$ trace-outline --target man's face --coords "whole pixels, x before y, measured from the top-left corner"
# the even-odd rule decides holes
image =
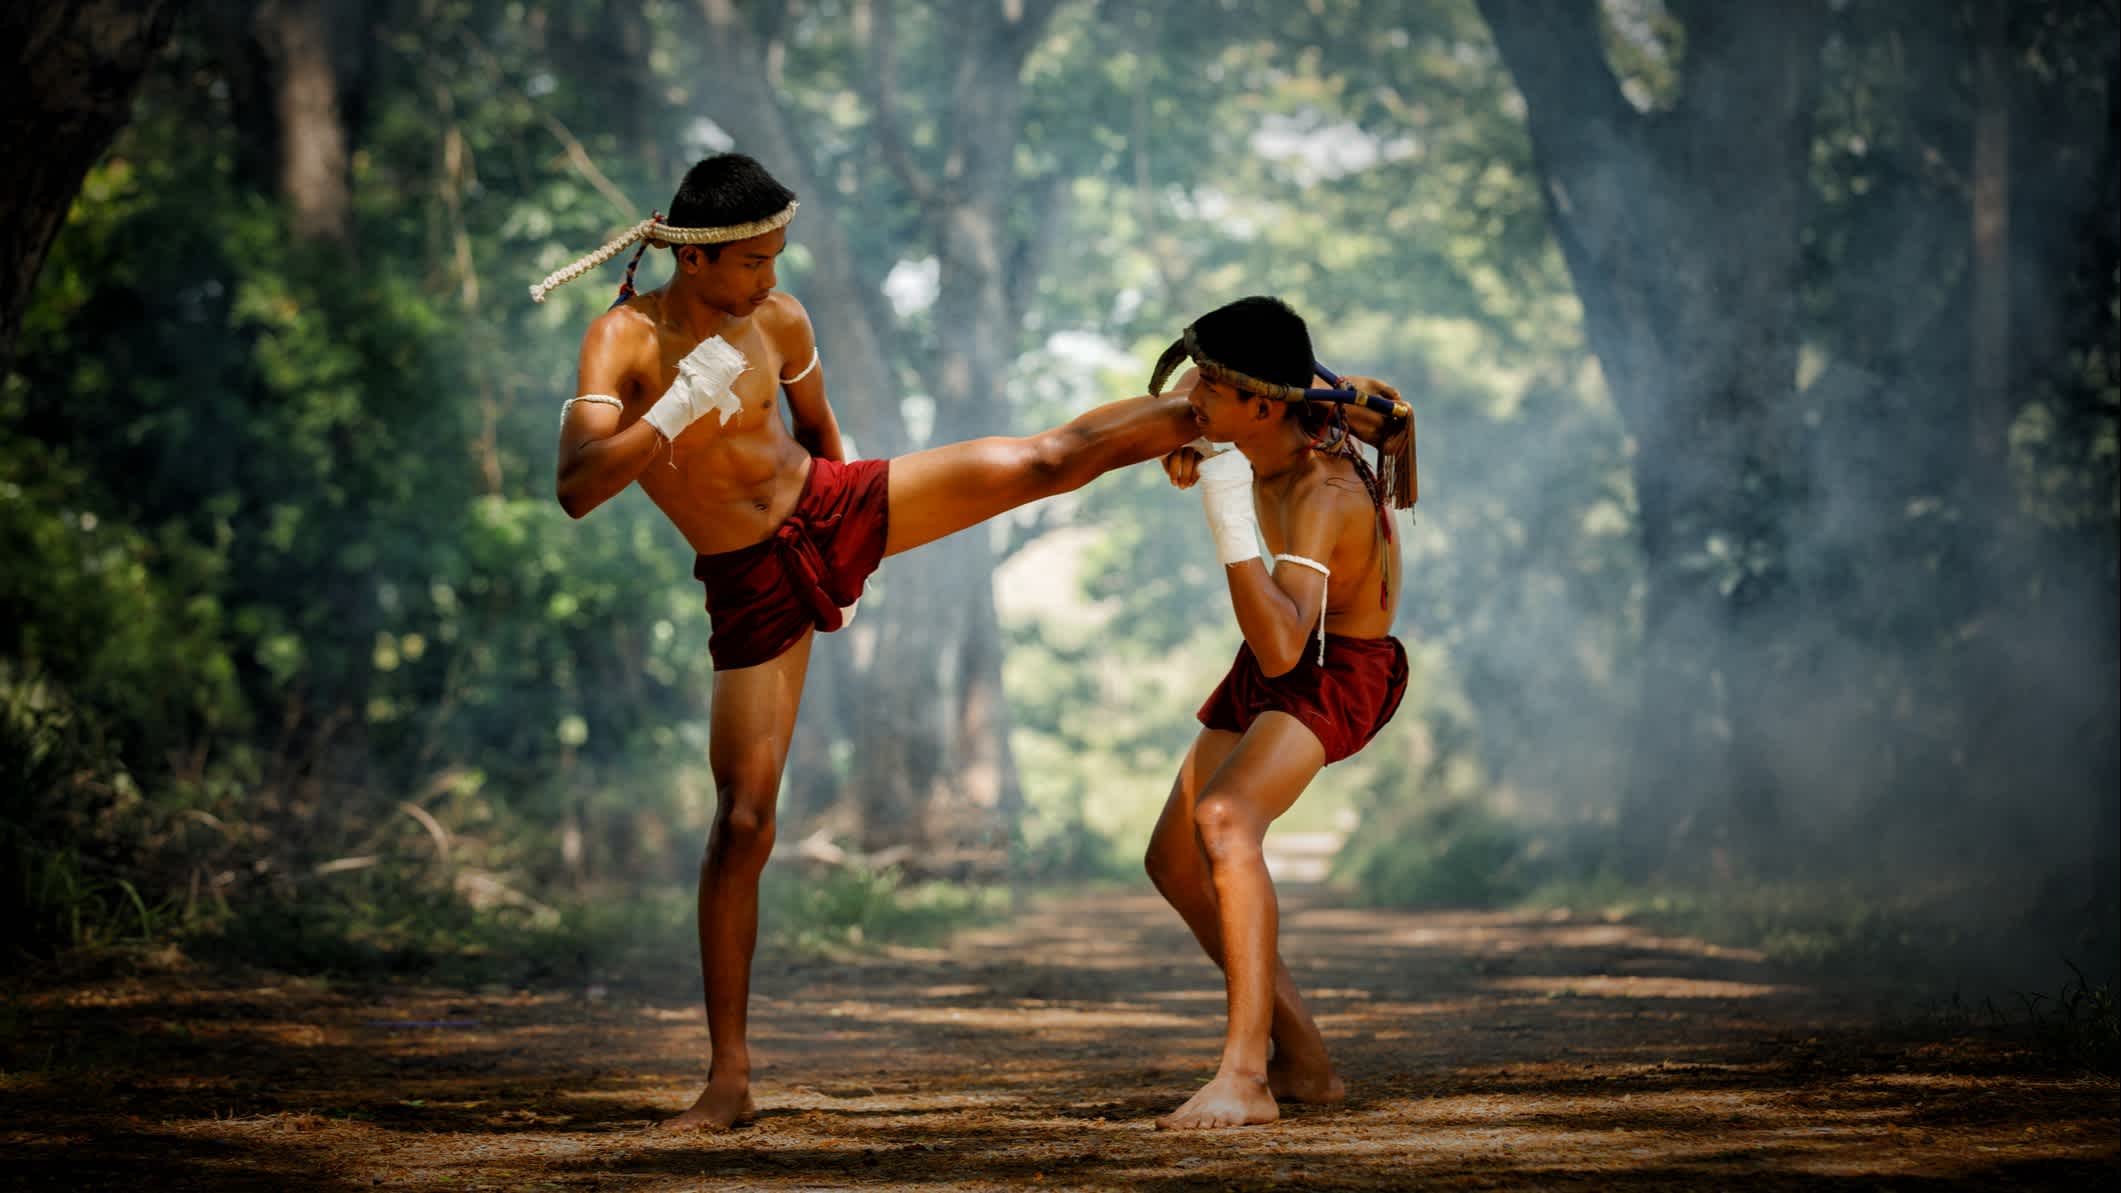
[[[702,298],[712,307],[738,317],[751,315],[764,303],[777,284],[775,262],[787,243],[785,226],[751,238],[724,244],[715,260],[708,260],[704,245],[680,248],[680,267],[690,274]]]
[[[1195,374],[1187,399],[1203,436],[1213,442],[1228,442],[1245,426],[1256,421],[1256,400],[1249,398],[1230,386],[1214,382]]]

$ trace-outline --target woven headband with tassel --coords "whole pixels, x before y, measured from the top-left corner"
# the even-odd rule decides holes
[[[542,303],[551,291],[578,278],[614,257],[628,245],[640,240],[642,244],[629,265],[621,300],[631,296],[633,271],[646,248],[685,244],[719,244],[752,238],[785,226],[793,217],[799,205],[792,200],[784,209],[770,216],[740,224],[711,227],[679,227],[663,223],[659,212],[588,254],[550,274],[540,282],[528,287],[533,302]]]
[[[1200,350],[1194,329],[1190,326],[1158,358],[1149,383],[1150,394],[1160,394],[1167,379],[1188,358],[1208,380],[1254,395],[1286,403],[1312,402],[1359,406],[1385,418],[1388,428],[1404,425],[1404,438],[1397,452],[1387,453],[1379,446],[1379,472],[1394,509],[1408,509],[1419,499],[1412,408],[1405,402],[1344,386],[1338,375],[1314,360],[1313,371],[1333,388],[1309,388],[1260,380],[1213,360]]]

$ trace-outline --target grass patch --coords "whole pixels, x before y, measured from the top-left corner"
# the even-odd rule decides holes
[[[1721,946],[1753,949],[1778,962],[1817,968],[1847,968],[1883,971],[1921,965],[1969,945],[1969,933],[1941,912],[1932,898],[1918,894],[1881,894],[1838,881],[1730,882],[1710,888],[1668,883],[1629,884],[1607,872],[1584,876],[1551,878],[1525,894],[1520,904],[1537,909],[1561,908],[1602,918],[1639,920],[1668,933],[1691,936]]]
[[[347,881],[309,887],[296,899],[243,901],[212,927],[189,934],[182,943],[193,957],[291,972],[357,976],[412,976],[459,985],[633,981],[696,982],[699,967],[693,889],[606,888],[554,900],[532,912],[516,907],[474,908],[431,876],[412,867],[393,874],[380,867]],[[957,927],[999,918],[1009,907],[1006,890],[939,881],[908,882],[896,869],[821,868],[775,863],[765,871],[760,892],[760,951],[807,956],[936,943]]]
[[[1391,907],[1492,907],[1506,905],[1532,890],[1545,870],[1536,841],[1507,820],[1471,802],[1456,802],[1419,809],[1409,821],[1388,831],[1364,831],[1345,845],[1334,866],[1334,877],[1361,904]]]
[[[761,890],[761,931],[769,946],[801,955],[873,948],[889,944],[924,945],[936,943],[957,928],[998,919],[1008,911],[1009,897],[1005,889],[941,881],[908,882],[895,866],[874,870],[845,866],[807,871],[768,869]]]

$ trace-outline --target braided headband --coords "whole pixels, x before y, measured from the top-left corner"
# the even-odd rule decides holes
[[[614,257],[628,245],[640,240],[645,246],[665,247],[677,244],[720,244],[751,238],[785,226],[794,216],[799,203],[792,201],[784,209],[772,215],[745,223],[712,227],[679,227],[663,223],[659,213],[639,223],[623,234],[529,287],[532,300],[541,303],[551,291],[578,278]]]
[[[1338,375],[1314,360],[1313,371],[1328,382],[1331,388],[1301,387],[1260,380],[1213,360],[1200,350],[1194,329],[1191,325],[1158,358],[1149,383],[1150,394],[1160,394],[1166,381],[1182,362],[1190,359],[1204,377],[1246,393],[1286,403],[1312,402],[1359,406],[1383,417],[1388,428],[1405,427],[1404,437],[1398,451],[1388,455],[1380,445],[1380,469],[1396,509],[1411,508],[1418,496],[1411,408],[1407,403],[1345,386]]]
[[[1323,402],[1361,406],[1393,422],[1405,419],[1411,414],[1405,403],[1342,386],[1339,377],[1321,364],[1314,361],[1313,370],[1334,388],[1307,388],[1260,380],[1215,361],[1199,349],[1193,327],[1188,326],[1180,339],[1167,348],[1157,362],[1149,387],[1152,394],[1160,393],[1164,383],[1181,362],[1189,358],[1209,380],[1258,396],[1288,403],[1305,402]]]

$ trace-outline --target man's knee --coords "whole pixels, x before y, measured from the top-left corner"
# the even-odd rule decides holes
[[[1212,860],[1245,848],[1258,849],[1262,832],[1249,811],[1238,799],[1226,796],[1208,796],[1197,801],[1193,814],[1194,824],[1203,846]]]
[[[771,849],[775,833],[775,789],[733,784],[722,784],[718,786],[717,809],[709,844],[710,856],[719,853],[761,857]]]

